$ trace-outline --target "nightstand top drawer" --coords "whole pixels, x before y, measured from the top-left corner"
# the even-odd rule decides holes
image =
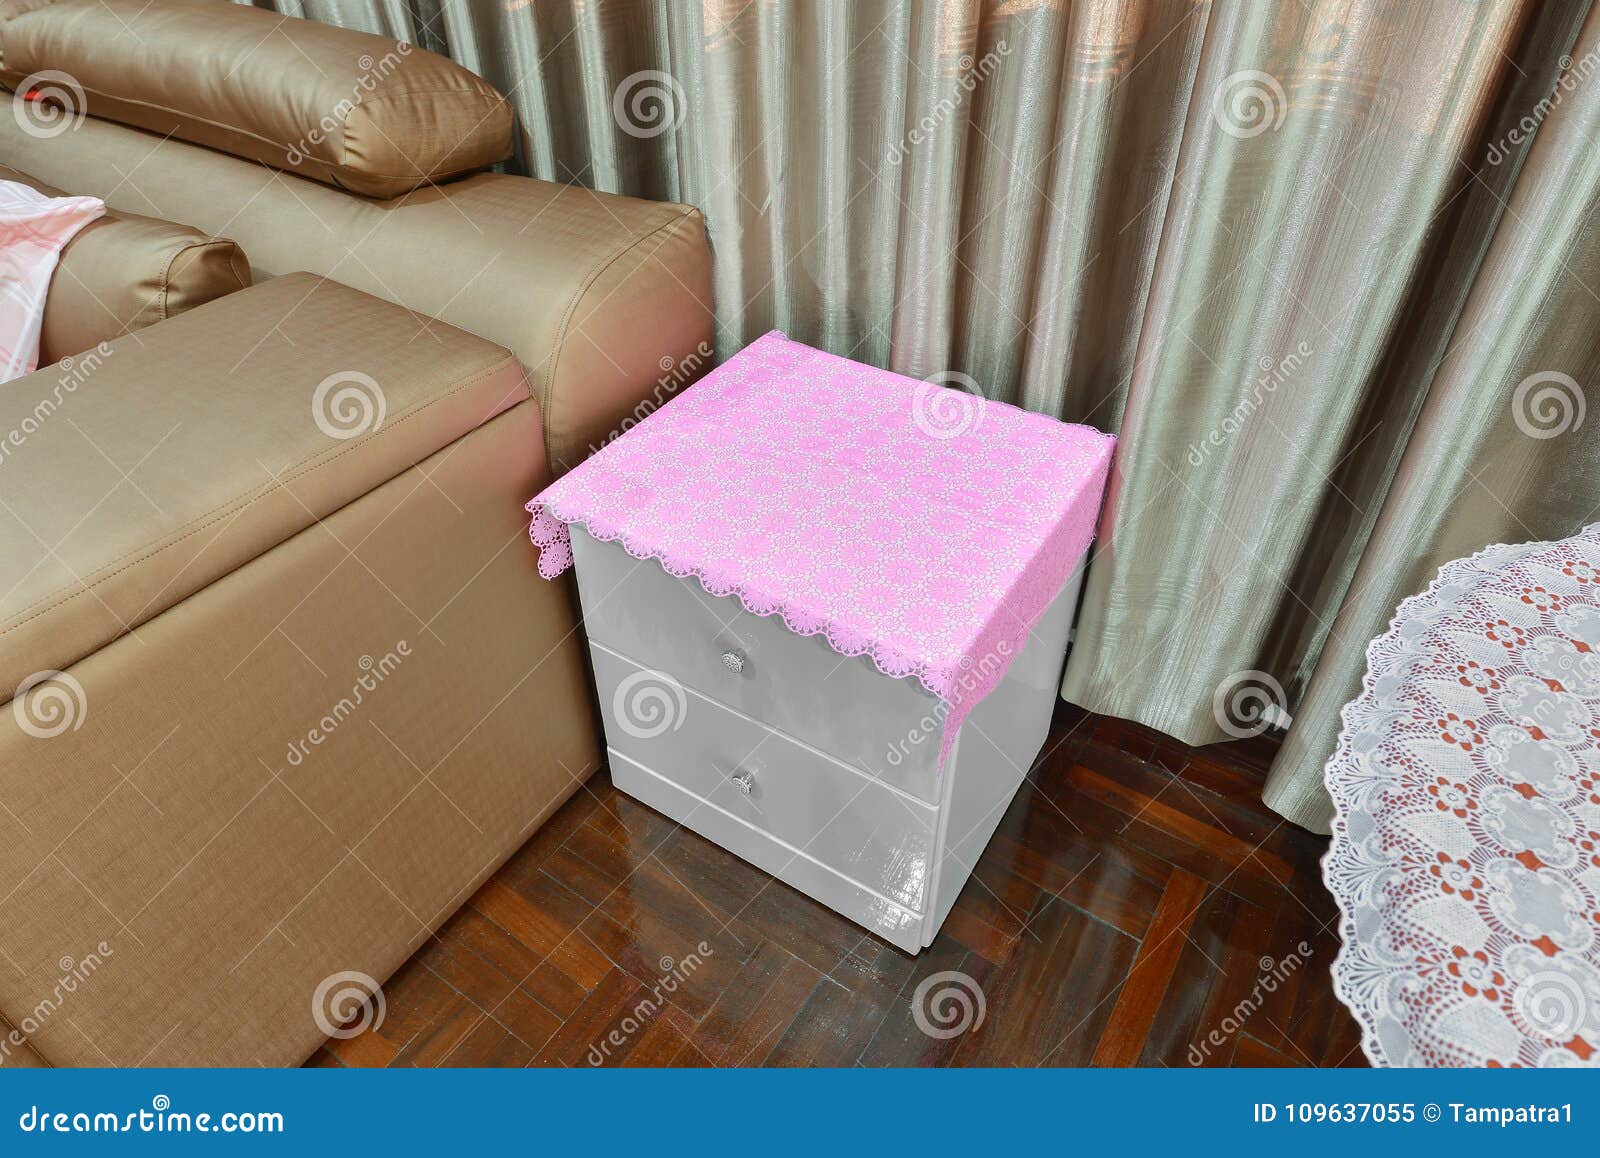
[[[864,656],[889,677],[911,677],[948,706],[947,738],[971,708],[1001,682],[1032,628],[1077,569],[1093,534],[1114,440],[1108,435],[812,350],[775,333],[762,338],[540,494],[529,506],[543,574],[552,578],[571,564],[570,523],[716,595],[731,595],[756,616],[778,616],[795,635],[820,635],[842,656]]]
[[[886,679],[865,658],[842,658],[818,638],[792,635],[776,617],[762,618],[745,611],[737,599],[708,595],[694,579],[675,579],[652,562],[636,560],[615,543],[598,542],[577,526],[571,530],[585,630],[590,638],[646,667],[666,672],[683,685],[830,754],[842,762],[930,803],[936,802],[944,709],[915,681]]]

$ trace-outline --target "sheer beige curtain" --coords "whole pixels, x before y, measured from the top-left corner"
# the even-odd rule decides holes
[[[1195,744],[1220,740],[1293,716],[1265,794],[1293,822],[1325,829],[1329,810],[1320,775],[1345,702],[1359,686],[1365,644],[1442,561],[1492,542],[1563,536],[1600,513],[1600,420],[1582,420],[1600,365],[1600,244],[1592,220],[1600,187],[1600,27],[1588,3],[1523,0],[1077,0],[260,0],[285,12],[400,36],[454,56],[512,94],[524,129],[516,165],[535,176],[701,206],[715,247],[718,344],[725,355],[768,329],[904,373],[967,375],[986,395],[1121,433],[1119,460],[1063,694],[1088,708],[1142,721]]]

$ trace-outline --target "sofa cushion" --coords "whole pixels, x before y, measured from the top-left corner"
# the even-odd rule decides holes
[[[178,137],[374,197],[389,197],[500,161],[512,152],[513,115],[506,99],[472,73],[445,57],[391,39],[216,0],[59,0],[16,17],[3,26],[5,81],[14,87],[43,69],[67,73],[81,90],[87,114]]]
[[[233,240],[213,238],[189,226],[108,208],[104,216],[82,229],[62,251],[47,297],[40,344],[40,366],[55,362],[250,285],[249,263]],[[25,173],[0,164],[0,180],[19,182],[53,198],[69,195]]]
[[[40,670],[61,670],[425,458],[529,395],[522,369],[511,353],[461,331],[324,279],[296,273],[229,295],[78,360],[67,375],[54,368],[15,379],[0,398],[0,688],[11,689]]]

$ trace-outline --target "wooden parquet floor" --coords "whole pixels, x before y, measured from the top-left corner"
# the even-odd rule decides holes
[[[1061,706],[1043,757],[1005,818],[935,943],[915,959],[615,790],[602,769],[385,984],[383,1021],[357,1037],[330,1040],[309,1063],[328,1066],[1139,1065],[1364,1065],[1356,1024],[1332,993],[1329,971],[1338,947],[1336,911],[1317,870],[1326,841],[1284,823],[1257,799],[1271,745],[1263,740],[1192,750],[1144,728]]]

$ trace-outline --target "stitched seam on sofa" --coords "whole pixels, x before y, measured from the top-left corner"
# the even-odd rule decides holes
[[[564,350],[569,326],[577,306],[603,272],[636,248],[663,231],[678,225],[697,212],[693,207],[685,207],[684,211],[646,233],[633,238],[611,255],[602,257],[596,265],[585,277],[569,302],[556,333],[554,356],[542,392],[541,407],[544,418],[547,451],[552,449],[550,445],[551,433],[558,427],[555,418],[555,394],[554,387],[561,354]]]
[[[182,117],[253,140],[283,152],[287,153],[289,146],[282,142],[240,127],[213,120],[196,114],[152,102],[130,97],[121,96],[101,90],[79,85],[87,95],[100,97],[105,100],[164,112],[176,117]],[[299,171],[311,170],[316,171],[338,168],[337,164],[306,155],[305,159],[306,163],[299,167]],[[377,178],[401,179],[395,175],[375,174],[363,174]],[[116,123],[115,119],[89,110],[91,114]],[[169,133],[163,137],[163,141],[175,134]],[[267,162],[257,161],[256,163],[267,165]],[[286,167],[287,171],[297,171]],[[238,158],[248,160],[255,158]]]
[[[373,105],[418,97],[428,97],[442,95],[456,95],[465,90],[427,90],[415,93],[366,99],[347,110],[340,122],[340,167],[349,168],[349,140],[352,118],[356,112]],[[498,113],[505,113],[510,123],[506,126],[507,150],[490,165],[511,156],[515,149],[514,141],[509,139],[515,126],[515,116],[508,101],[502,94],[494,93],[499,102],[496,110],[480,118],[456,146],[444,155],[446,159],[477,134],[479,129]],[[423,173],[425,183],[436,184],[435,176],[446,180],[463,171],[459,166],[453,166],[448,173],[434,174],[431,170],[425,173],[419,165],[416,172]],[[408,160],[413,160],[390,135],[378,127],[377,132],[387,143]],[[413,175],[381,175],[378,179],[399,180],[411,180]],[[469,168],[482,168],[481,164]]]
[[[201,241],[187,243],[179,247],[169,258],[162,275],[159,299],[160,320],[165,320],[169,315],[168,311],[169,299],[172,283],[172,270],[180,258],[189,251],[224,246],[236,251],[236,243],[226,239],[208,238]],[[230,268],[238,278],[238,271],[233,265],[233,257],[230,252],[228,259]]]
[[[229,268],[238,282],[238,288],[243,289],[251,286],[253,276],[250,271],[248,261],[245,262],[246,269],[242,274],[237,263],[242,254],[238,244],[230,239],[215,239],[220,242],[232,246],[228,255],[228,262]]]
[[[132,97],[121,96],[102,90],[80,85],[87,96],[96,96],[109,101],[151,109],[186,118],[217,128],[226,130],[287,152],[288,146],[284,142],[273,139],[240,127],[217,121],[187,111],[175,109],[168,106]],[[331,164],[318,158],[306,158],[320,165]],[[96,115],[90,110],[90,115]]]
[[[369,97],[350,107],[343,116],[341,125],[347,133],[351,117],[357,112],[378,104],[392,103],[415,98],[451,95],[462,95],[470,90],[426,90],[418,92]],[[464,139],[469,139],[497,113],[503,113],[515,120],[509,101],[501,94],[494,92],[498,102],[494,111],[487,114],[477,121]],[[391,142],[398,149],[398,144]]]
[[[116,569],[103,572],[99,577],[64,596],[58,591],[42,598],[55,601],[43,605],[43,599],[25,609],[23,615],[0,628],[0,636],[10,633],[37,618],[90,592],[139,563],[152,559],[197,534],[235,510],[239,510],[301,478],[335,462],[370,442],[376,435],[370,435],[327,457],[303,461],[277,479],[199,516],[173,533],[173,537],[142,553],[129,552],[107,563],[103,567]],[[521,369],[521,364],[513,355],[465,381],[442,397],[435,398],[402,414],[390,425],[391,429],[420,415],[431,407],[447,402],[465,390],[511,366]],[[474,430],[491,419],[485,416]]]
[[[97,96],[105,100],[143,107],[194,121],[248,138],[285,153],[285,170],[296,171],[287,165],[287,153],[291,147],[289,143],[266,136],[238,126],[210,119],[191,112],[156,103],[118,95],[102,90],[82,86],[87,96]],[[381,180],[412,180],[420,173],[429,174],[432,170],[424,170],[419,166],[413,172],[396,174],[372,172],[364,170],[359,171],[359,175],[365,178]],[[310,165],[303,165],[295,168],[333,169],[350,168],[344,161],[332,162],[302,154]],[[267,166],[267,161],[256,162]],[[91,107],[90,114],[95,115]],[[240,158],[250,160],[255,158]]]

